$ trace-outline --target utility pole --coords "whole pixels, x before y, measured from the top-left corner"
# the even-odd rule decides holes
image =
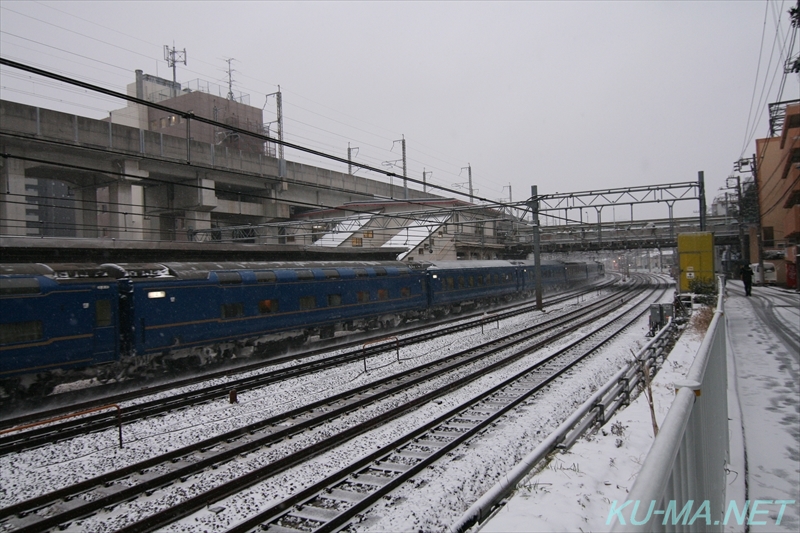
[[[706,227],[706,209],[707,209],[705,196],[704,179],[704,171],[699,171],[698,174],[699,203],[700,203],[700,216],[699,220],[700,224],[700,231],[705,231]],[[632,203],[631,208],[632,210]]]
[[[744,229],[743,208],[742,199],[741,176],[730,176],[726,185],[730,188],[734,187],[729,180],[736,179],[737,200],[738,212],[737,221],[739,237],[740,253],[740,261],[749,261],[749,253],[747,253],[745,248]]]
[[[182,63],[187,66],[187,58],[186,49],[181,50],[183,51],[176,50],[173,42],[173,48],[169,49],[169,45],[164,45],[164,58],[167,62],[169,67],[172,68],[173,74],[173,83],[177,83],[176,78],[176,63]],[[172,97],[178,96],[174,92],[175,90],[173,86],[172,91]]]
[[[424,168],[423,171],[423,192],[427,192],[427,176],[432,175],[432,171],[426,172]]]
[[[352,175],[352,159],[353,155],[358,153],[359,148],[358,147],[352,148],[350,147],[350,143],[348,142],[347,156],[348,164],[348,175]]]
[[[279,173],[279,177],[285,177],[286,173],[286,165],[284,157],[283,132],[284,131],[283,124],[282,101],[282,95],[280,85],[278,85],[278,91],[266,95],[267,99],[271,96],[276,96],[276,107],[278,128],[277,133],[279,142],[278,145]]]
[[[764,284],[764,259],[762,228],[761,209],[759,183],[758,176],[758,167],[756,158],[756,154],[753,154],[751,161],[751,170],[753,177],[756,197],[757,215],[757,247],[759,270],[758,276],[762,285]]]
[[[468,171],[469,189],[470,204],[471,203],[473,203],[473,187],[472,176],[471,165],[469,162],[467,167]],[[538,200],[537,202],[537,212],[538,210]]]
[[[407,199],[409,198],[408,190],[407,177],[407,171],[406,148],[406,142],[403,134],[402,137],[402,160],[403,172],[404,194],[404,198]]]
[[[539,218],[538,220],[539,210],[538,187],[535,185],[531,187],[531,198],[528,202],[528,206],[530,207],[532,216],[534,248],[534,274],[535,280],[536,308],[541,311],[543,307],[542,302],[541,268],[540,251]]]
[[[760,194],[758,176],[758,168],[756,154],[753,154],[751,159],[741,159],[735,163],[739,171],[747,171],[751,173],[753,177],[753,181],[756,203],[756,228],[757,250],[757,261],[759,265],[758,279],[762,284],[764,279],[763,275],[764,261],[762,228]],[[753,261],[751,257],[749,261]]]

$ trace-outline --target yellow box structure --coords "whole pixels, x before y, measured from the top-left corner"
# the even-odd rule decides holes
[[[691,292],[690,283],[695,280],[713,283],[715,278],[715,259],[713,234],[709,232],[698,232],[694,233],[680,233],[677,238],[679,263],[678,288],[680,293]]]

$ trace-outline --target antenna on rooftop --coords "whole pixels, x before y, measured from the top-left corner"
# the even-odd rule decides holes
[[[227,72],[228,76],[228,85],[229,91],[227,97],[230,100],[234,100],[234,96],[232,88],[233,79],[232,78],[232,73],[236,71],[231,68],[231,62],[235,60],[234,58],[229,58],[225,60],[227,62],[228,66]]]
[[[185,47],[182,51],[176,49],[173,41],[173,46],[170,50],[169,45],[164,45],[164,58],[167,62],[169,67],[171,67],[173,71],[173,82],[176,83],[176,64],[181,63],[187,66],[187,55]]]

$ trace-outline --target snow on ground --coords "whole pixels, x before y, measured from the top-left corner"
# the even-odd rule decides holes
[[[581,439],[568,451],[555,454],[543,470],[527,478],[519,485],[516,494],[480,530],[485,533],[506,532],[574,532],[607,531],[611,528],[606,523],[612,501],[625,501],[629,490],[653,440],[653,430],[650,410],[644,395],[640,395],[631,405],[619,412],[598,432],[588,435]],[[656,421],[661,424],[674,398],[673,382],[682,378],[688,370],[702,341],[702,333],[696,329],[695,322],[701,313],[695,313],[692,320],[652,383]]]
[[[798,531],[800,500],[800,355],[786,348],[766,324],[757,320],[750,304],[739,287],[731,282],[726,303],[728,342],[729,407],[731,454],[727,502],[735,501],[740,510],[746,499],[764,501],[749,526],[749,532]],[[481,533],[610,531],[609,512],[613,501],[624,502],[653,440],[651,417],[645,397],[641,395],[629,407],[619,413],[598,432],[580,440],[568,452],[556,454],[542,470],[523,481],[512,498],[480,529]],[[653,383],[656,420],[662,422],[674,397],[673,382],[682,379],[690,367],[703,336],[692,323],[679,341]],[[800,299],[795,293],[794,304],[782,311],[797,328]],[[725,528],[725,532],[744,531],[745,526],[731,519]],[[754,288],[754,296],[771,297],[767,289]],[[745,449],[748,472],[745,476]]]
[[[753,307],[755,298],[766,298],[778,304],[774,289],[755,287],[752,298],[743,297],[743,292],[736,284],[730,282],[726,307],[726,315],[728,326],[729,361],[733,362],[738,400],[742,418],[743,434],[747,465],[747,495],[750,500],[791,501],[795,503],[786,506],[780,524],[776,523],[781,506],[775,504],[761,506],[768,514],[757,517],[767,523],[763,526],[751,525],[750,532],[767,531],[800,531],[800,354],[785,345],[766,323],[757,320]],[[800,295],[785,292],[793,298],[795,304],[782,310],[784,315],[793,315],[794,338],[800,337]]]

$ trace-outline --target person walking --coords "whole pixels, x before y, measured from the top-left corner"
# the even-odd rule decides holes
[[[751,296],[752,282],[754,272],[751,267],[747,263],[741,268],[740,275],[741,279],[744,285],[746,296]]]

